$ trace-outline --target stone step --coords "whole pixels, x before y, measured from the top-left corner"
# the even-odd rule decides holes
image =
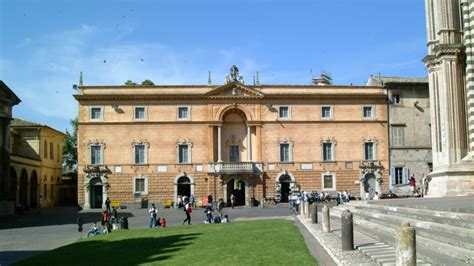
[[[440,264],[449,265],[463,265],[468,263],[466,262],[474,262],[474,255],[472,251],[464,249],[437,241],[421,236],[417,236],[417,254],[419,258],[431,263],[438,265]],[[395,229],[391,227],[365,220],[357,216],[354,216],[354,229],[362,233],[369,235],[373,238],[377,239],[390,245],[395,246]],[[331,216],[337,219],[340,219],[341,211],[337,208],[331,212]]]
[[[457,213],[442,211],[434,211],[422,209],[414,209],[403,207],[392,206],[373,204],[368,204],[362,205],[360,204],[353,206],[357,209],[361,209],[374,211],[375,210],[380,213],[389,214],[395,213],[399,216],[403,214],[403,216],[417,220],[430,222],[448,225],[458,227],[470,229],[474,229],[474,214]]]
[[[474,250],[474,230],[449,226],[450,225],[445,225],[422,221],[419,221],[398,216],[394,214],[389,215],[371,212],[356,208],[355,210],[352,210],[353,214],[360,216],[364,219],[383,225],[389,226],[393,228],[398,228],[404,222],[409,222],[415,228],[418,235],[443,242],[455,246],[471,250]]]

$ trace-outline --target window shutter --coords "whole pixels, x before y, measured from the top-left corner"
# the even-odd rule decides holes
[[[395,171],[395,167],[391,167],[390,170],[391,185],[392,184],[396,184],[396,178],[395,180],[396,175]]]
[[[409,171],[408,167],[403,167],[403,184],[408,184],[409,175]]]

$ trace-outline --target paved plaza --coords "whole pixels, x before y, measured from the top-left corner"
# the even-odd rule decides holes
[[[84,231],[82,236],[84,237],[93,222],[100,221],[100,209],[81,211],[73,207],[56,208],[44,209],[40,212],[36,209],[31,211],[26,215],[0,219],[0,265],[7,265],[12,262],[32,256],[73,242],[79,239],[82,235],[78,232],[77,219],[80,215],[84,220]],[[236,209],[225,208],[223,213],[229,215],[230,221],[237,221],[257,219],[271,219],[275,218],[294,219],[290,209],[282,207],[283,208],[234,208]],[[148,209],[122,209],[118,211],[120,217],[128,217],[129,225],[129,229],[138,228],[149,228],[149,218]],[[168,226],[182,226],[182,221],[186,218],[182,209],[158,209],[158,216],[166,218]],[[204,223],[205,217],[204,209],[194,209],[192,215],[192,224],[200,224]]]

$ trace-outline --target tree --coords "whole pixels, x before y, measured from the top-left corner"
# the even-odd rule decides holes
[[[69,122],[73,128],[73,133],[69,132],[66,128],[66,135],[64,139],[63,146],[63,155],[62,153],[63,160],[63,164],[64,174],[72,176],[77,177],[77,138],[78,118],[73,119]]]
[[[131,80],[127,80],[124,84],[124,85],[129,86],[134,86],[139,85]]]
[[[155,85],[154,82],[148,79],[144,80],[141,84],[143,86],[153,86]]]

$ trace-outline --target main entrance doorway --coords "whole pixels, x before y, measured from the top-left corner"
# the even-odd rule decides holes
[[[90,196],[91,208],[102,208],[103,196],[103,185],[100,179],[99,178],[95,178],[90,181]]]
[[[232,193],[235,197],[235,206],[245,206],[245,182],[237,178],[233,178],[228,181],[227,186],[227,201],[230,205],[231,200],[230,200]]]
[[[290,190],[291,177],[288,175],[284,175],[279,178],[280,183],[280,189],[281,197],[280,202],[288,202],[288,201]]]
[[[191,194],[191,183],[188,177],[184,176],[183,176],[179,178],[177,183],[177,195],[180,196],[186,196],[189,198]]]
[[[364,192],[369,194],[369,198],[367,199],[373,199],[376,189],[376,179],[374,174],[370,173],[365,175],[363,183],[364,187]],[[365,197],[365,195],[360,196],[363,197]]]

